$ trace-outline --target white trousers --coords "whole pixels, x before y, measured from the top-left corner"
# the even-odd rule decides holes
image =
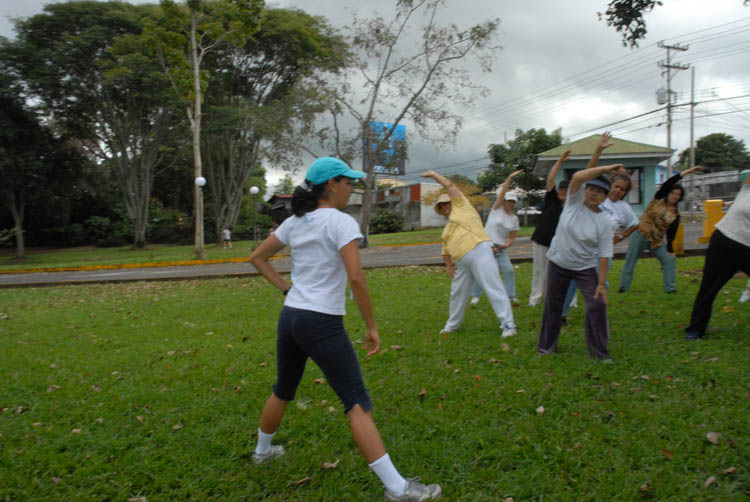
[[[473,285],[477,281],[485,293],[502,328],[505,323],[514,323],[511,305],[499,273],[499,269],[493,254],[491,245],[489,241],[483,241],[465,255],[455,264],[456,270],[451,285],[450,309],[449,318],[442,332],[455,331],[461,326]]]
[[[544,246],[532,241],[533,274],[529,299],[530,304],[535,305],[540,303],[544,295],[546,289],[548,261],[547,256],[548,247]]]

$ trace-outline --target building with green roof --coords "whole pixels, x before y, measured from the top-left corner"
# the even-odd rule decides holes
[[[633,178],[634,186],[626,197],[636,214],[640,215],[652,199],[660,184],[666,180],[666,168],[658,164],[671,157],[673,151],[665,147],[657,146],[620,139],[612,137],[610,141],[614,144],[603,151],[599,159],[598,165],[623,164]],[[553,165],[564,151],[571,150],[569,158],[561,167],[556,178],[556,183],[564,179],[570,179],[575,172],[586,167],[601,137],[598,133],[585,138],[550,149],[538,155],[534,173],[545,178]]]

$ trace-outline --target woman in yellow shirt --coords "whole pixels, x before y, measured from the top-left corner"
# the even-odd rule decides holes
[[[473,285],[477,281],[485,292],[502,329],[502,337],[515,336],[516,331],[511,304],[499,274],[499,269],[494,257],[491,241],[484,229],[480,216],[463,194],[450,180],[431,170],[420,176],[424,178],[432,178],[446,189],[447,193],[440,196],[435,206],[435,211],[449,219],[442,233],[443,247],[441,253],[447,269],[452,278],[449,318],[441,332],[446,333],[458,330],[462,322]]]

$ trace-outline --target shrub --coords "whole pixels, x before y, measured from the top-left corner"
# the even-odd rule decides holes
[[[370,231],[371,234],[391,233],[402,232],[404,221],[401,215],[392,211],[387,210],[383,210],[378,212],[371,222]]]

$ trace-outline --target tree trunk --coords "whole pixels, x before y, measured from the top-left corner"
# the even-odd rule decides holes
[[[200,145],[201,107],[200,66],[197,49],[197,16],[196,12],[191,10],[191,25],[190,40],[192,56],[194,97],[193,114],[191,121],[191,127],[193,135],[194,169],[194,178],[196,179],[202,176],[202,169]],[[205,246],[203,188],[194,184],[195,241],[195,255],[197,259],[206,259]]]
[[[14,229],[16,245],[16,258],[21,259],[25,258],[25,246],[23,226],[24,210],[24,206],[23,197],[17,198],[15,193],[11,191],[9,195],[10,195],[9,205],[14,222]]]

